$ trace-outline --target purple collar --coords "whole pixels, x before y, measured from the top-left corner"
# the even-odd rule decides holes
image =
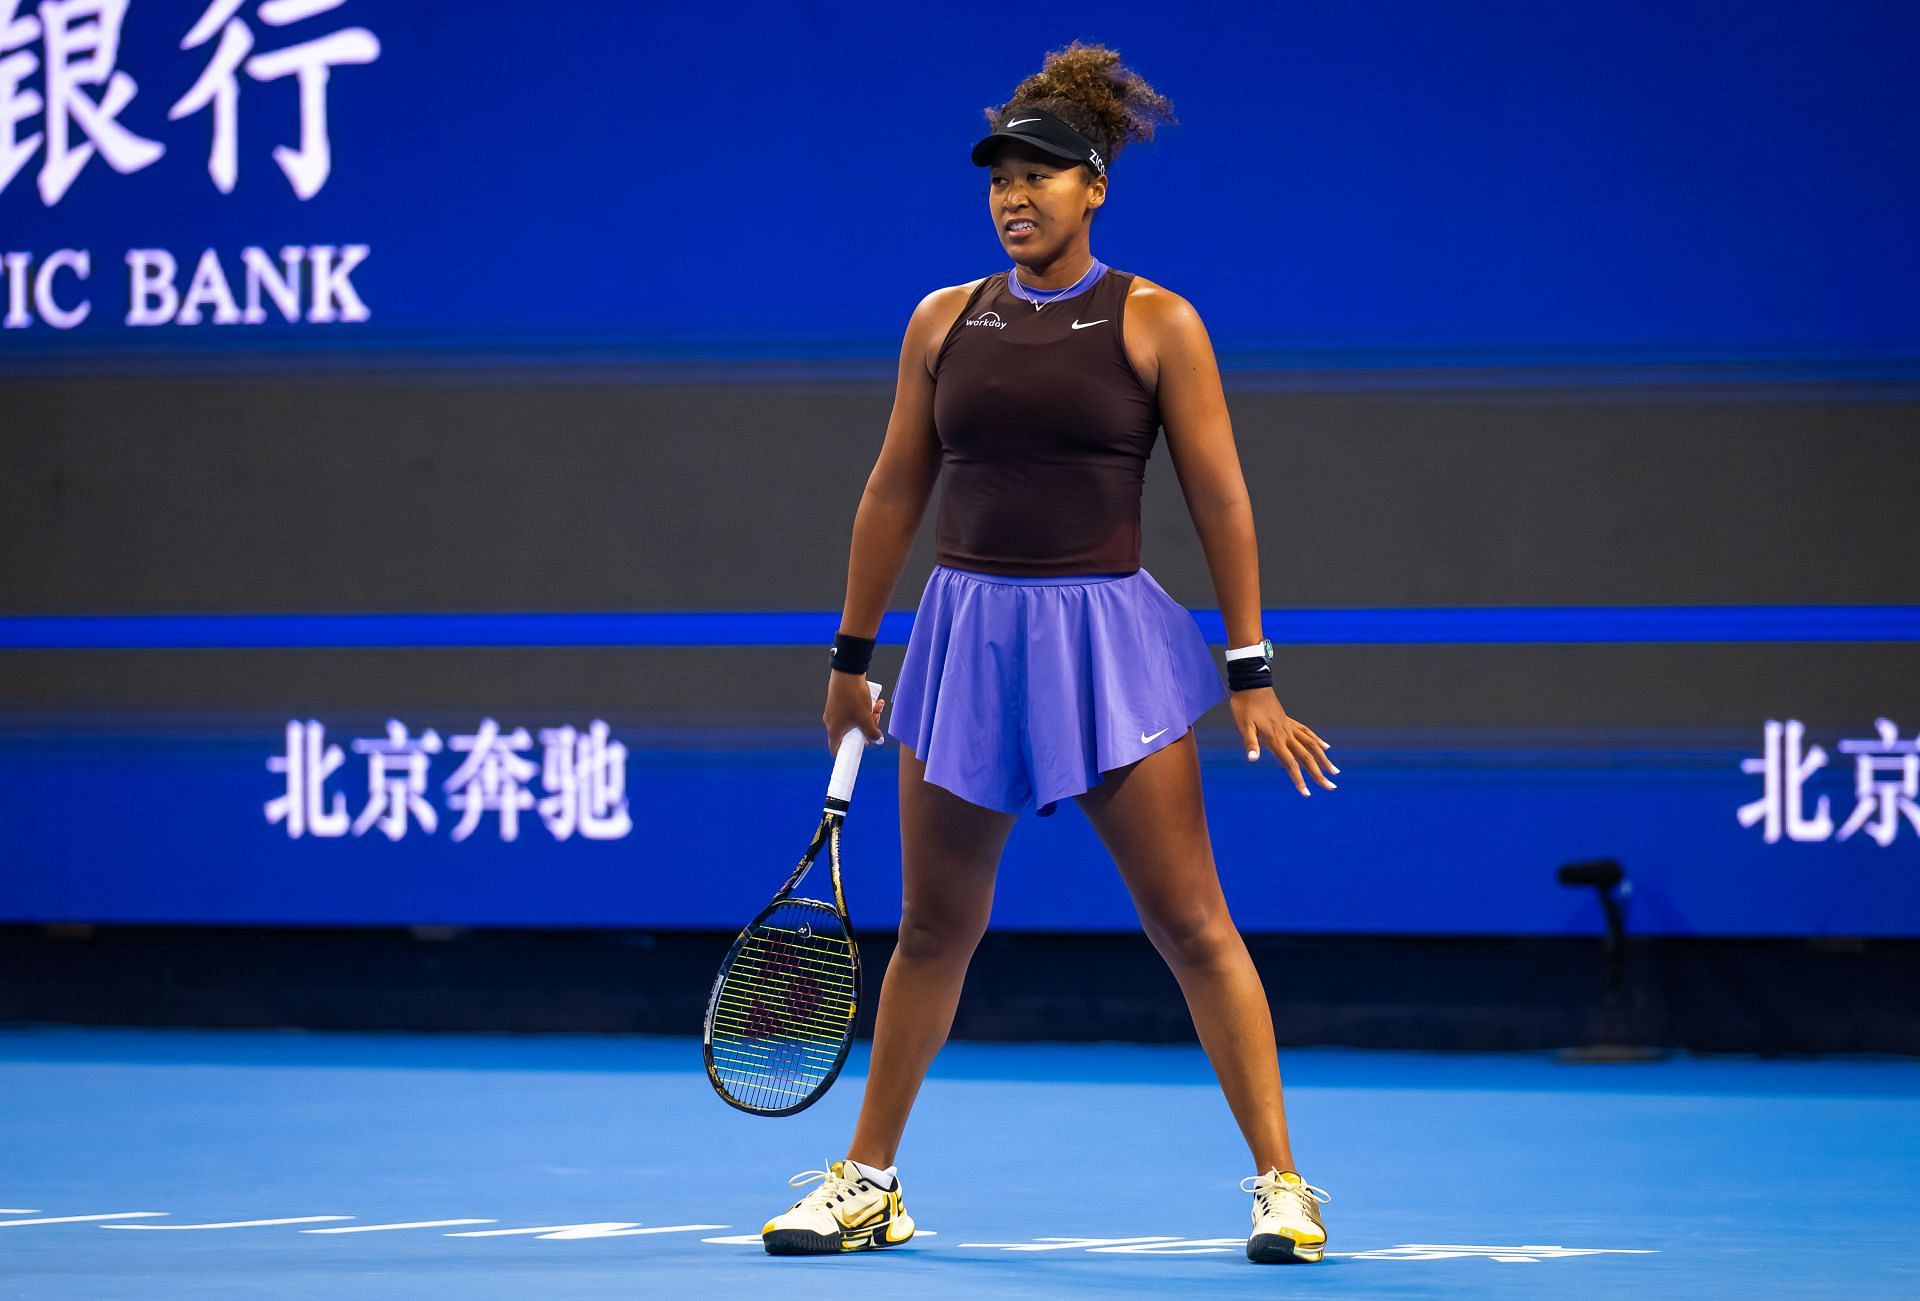
[[[1017,267],[1007,271],[1008,290],[1016,297],[1040,305],[1076,296],[1092,286],[1108,268],[1096,256],[1088,271],[1071,286],[1055,289],[1035,289],[1019,282]]]

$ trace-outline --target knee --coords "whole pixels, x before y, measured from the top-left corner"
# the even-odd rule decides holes
[[[1223,909],[1190,909],[1166,915],[1143,917],[1144,929],[1157,950],[1169,965],[1176,969],[1214,966],[1232,958],[1243,946],[1243,942],[1228,913]]]
[[[898,934],[896,953],[909,959],[922,961],[963,960],[971,956],[986,928],[987,915],[945,907],[908,904],[904,904]]]

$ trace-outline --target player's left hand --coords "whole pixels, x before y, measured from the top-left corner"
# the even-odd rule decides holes
[[[1230,692],[1230,707],[1249,762],[1258,761],[1262,742],[1275,754],[1288,770],[1302,796],[1311,796],[1301,772],[1303,763],[1313,772],[1315,780],[1326,789],[1338,789],[1326,775],[1326,771],[1339,772],[1325,753],[1329,746],[1305,722],[1289,717],[1272,688]]]

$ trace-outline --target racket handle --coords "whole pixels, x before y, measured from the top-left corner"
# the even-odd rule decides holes
[[[861,727],[849,728],[838,748],[828,791],[828,809],[844,812],[850,800],[867,740]],[[877,700],[881,690],[881,684],[869,680],[870,700]]]

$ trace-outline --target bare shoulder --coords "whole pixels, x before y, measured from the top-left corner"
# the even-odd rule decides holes
[[[941,346],[975,290],[989,277],[984,276],[971,281],[934,290],[927,294],[915,308],[909,328],[921,357],[923,369],[931,376]]]
[[[1129,288],[1127,299],[1128,314],[1146,330],[1157,337],[1166,332],[1192,328],[1200,324],[1199,315],[1188,300],[1176,292],[1145,277],[1136,274]]]
[[[1128,288],[1126,304],[1125,348],[1130,362],[1147,390],[1157,396],[1164,359],[1185,353],[1206,340],[1205,329],[1197,312],[1183,296],[1137,273]]]

